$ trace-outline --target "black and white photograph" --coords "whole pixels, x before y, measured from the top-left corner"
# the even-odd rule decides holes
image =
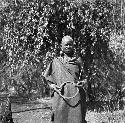
[[[125,0],[0,0],[0,123],[125,123]]]

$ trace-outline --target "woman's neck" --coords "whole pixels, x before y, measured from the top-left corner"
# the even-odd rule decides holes
[[[64,52],[64,57],[74,58],[72,57],[75,55],[68,53],[70,54],[65,54]]]
[[[64,54],[63,58],[63,62],[66,63],[73,60],[75,58],[73,57],[75,56],[71,55]]]

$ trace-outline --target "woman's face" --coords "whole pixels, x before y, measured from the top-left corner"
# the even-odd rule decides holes
[[[73,40],[69,38],[65,38],[62,42],[62,51],[66,54],[72,54],[73,52]]]

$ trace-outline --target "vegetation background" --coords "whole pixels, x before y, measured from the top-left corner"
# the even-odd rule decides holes
[[[2,0],[0,2],[0,64],[0,93],[8,92],[12,94],[16,97],[26,97],[32,99],[34,94],[39,98],[49,96],[51,91],[43,80],[43,76],[44,71],[49,63],[54,57],[59,55],[60,51],[60,45],[61,39],[64,35],[68,35],[72,36],[75,42],[75,51],[76,55],[80,54],[84,62],[83,65],[83,78],[87,79],[86,91],[88,95],[88,103],[98,102],[90,109],[100,108],[97,110],[112,110],[119,109],[121,105],[120,101],[124,98],[125,74],[125,32],[124,28],[125,12],[125,0],[60,0]],[[97,105],[99,101],[100,106]]]

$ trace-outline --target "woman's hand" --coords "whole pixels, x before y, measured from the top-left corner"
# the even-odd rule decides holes
[[[54,89],[55,90],[60,90],[61,88],[55,84],[50,84],[50,87]]]
[[[76,87],[84,87],[86,85],[87,81],[87,79],[83,79],[85,80],[79,81],[78,82],[76,85]]]

